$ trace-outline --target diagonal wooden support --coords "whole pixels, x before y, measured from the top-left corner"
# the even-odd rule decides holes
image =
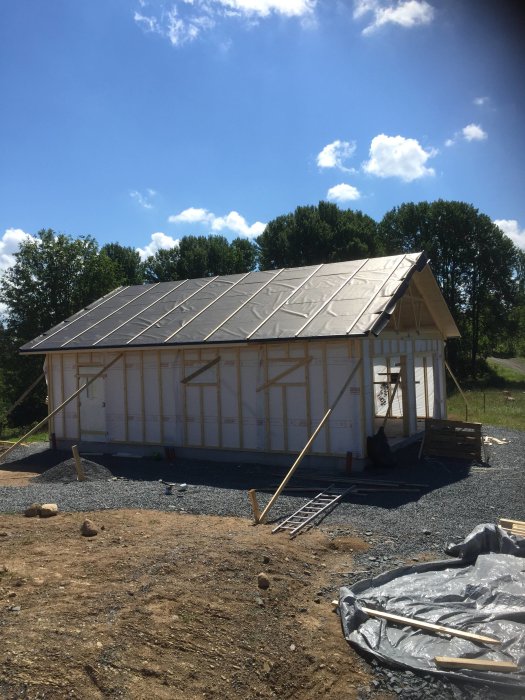
[[[186,384],[216,364],[220,362],[220,357],[217,357],[212,360],[189,375],[181,380],[181,383]]]
[[[45,374],[42,372],[39,376],[22,394],[7,411],[5,415],[6,417],[10,415],[15,408],[22,403],[22,402],[33,390],[40,382],[44,378]]]
[[[47,423],[49,419],[56,415],[60,411],[83,391],[113,365],[124,355],[121,353],[104,367],[71,395],[47,416],[16,442],[7,450],[2,454],[0,454],[0,462],[12,451],[31,435],[36,432]]]
[[[310,357],[306,357],[301,359],[297,362],[289,367],[285,369],[274,377],[269,380],[265,383],[256,388],[256,392],[259,392],[265,389],[279,381],[281,379],[297,369],[309,363],[314,358]]]
[[[262,512],[257,522],[264,523],[269,511],[284,489],[317,436],[320,431],[323,427],[344,394],[361,364],[362,360],[360,358],[353,368],[343,386],[332,404],[325,414],[300,453],[289,471],[273,496]]]

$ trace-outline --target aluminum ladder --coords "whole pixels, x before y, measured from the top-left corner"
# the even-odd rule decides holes
[[[343,489],[332,484],[283,521],[272,530],[272,534],[284,530],[289,531],[291,538],[295,537],[303,528],[314,521],[319,515],[324,514],[338,503],[347,493],[352,491],[354,487]]]

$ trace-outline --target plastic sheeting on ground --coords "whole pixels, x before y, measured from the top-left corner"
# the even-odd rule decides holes
[[[390,665],[447,676],[453,679],[518,689],[525,688],[525,558],[525,539],[508,535],[492,524],[476,528],[462,544],[449,546],[448,551],[456,552],[462,559],[423,563],[394,570],[341,589],[339,603],[344,636],[352,645]],[[503,642],[498,645],[485,645],[455,637],[447,637],[369,617],[362,611],[363,606],[496,638]],[[442,670],[437,668],[434,661],[435,656],[460,657],[515,662],[520,669],[513,673],[466,670]]]

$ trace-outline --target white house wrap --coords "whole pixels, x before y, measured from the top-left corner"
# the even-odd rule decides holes
[[[356,458],[364,457],[367,435],[372,435],[391,403],[390,417],[406,436],[416,432],[418,417],[446,417],[443,352],[445,339],[459,335],[423,253],[348,262],[119,288],[21,348],[22,353],[46,353],[50,412],[121,352],[124,356],[49,422],[59,445],[91,442],[94,449],[122,451],[124,446],[174,447],[178,455],[199,455],[224,460],[241,451],[235,458],[277,461],[301,450],[358,361],[363,360],[351,383],[312,446],[312,455],[341,458],[351,451]]]

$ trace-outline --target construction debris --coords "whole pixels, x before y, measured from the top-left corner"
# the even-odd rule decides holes
[[[499,523],[500,527],[510,534],[515,535],[521,537],[525,537],[525,521],[521,521],[508,519],[499,518]]]
[[[466,669],[487,671],[512,672],[518,671],[519,668],[517,664],[507,661],[500,661],[485,659],[479,659],[437,656],[434,660],[436,664],[439,668],[452,669]]]
[[[461,543],[448,548],[446,552],[462,558],[445,561],[424,562],[385,572],[372,579],[365,579],[340,590],[339,607],[345,637],[352,645],[384,662],[401,668],[448,676],[452,679],[480,682],[487,686],[522,690],[525,679],[525,669],[521,663],[525,633],[525,572],[523,566],[525,552],[502,529],[492,525],[480,525]],[[525,522],[502,519],[501,524],[524,526]],[[451,635],[448,649],[442,634]]]
[[[464,459],[482,461],[482,442],[481,423],[469,423],[461,421],[455,421],[426,418],[425,423],[425,432],[419,456],[434,456],[447,457],[455,459]]]

